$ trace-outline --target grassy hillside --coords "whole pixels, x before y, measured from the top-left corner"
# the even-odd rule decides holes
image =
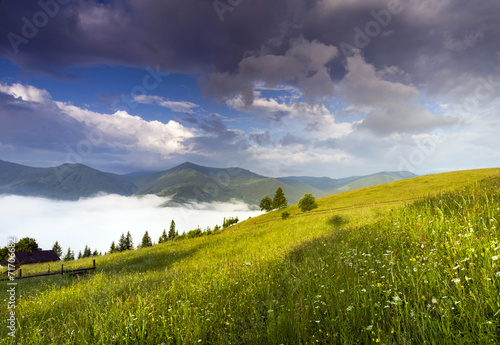
[[[17,306],[17,343],[22,344],[227,344],[231,343],[244,344],[369,344],[451,344],[496,343],[500,341],[498,292],[500,285],[499,261],[500,183],[496,168],[426,176],[343,193],[318,200],[319,210],[302,215],[295,205],[286,209],[294,216],[284,221],[279,218],[281,210],[248,220],[214,235],[169,242],[150,248],[97,257],[97,274],[88,277],[72,278],[65,276],[26,279],[19,282]],[[90,266],[90,259],[65,263],[66,267]],[[7,319],[7,309],[4,305],[0,310],[0,318]],[[47,265],[31,266],[31,271],[44,270]],[[7,299],[6,289],[1,289],[0,298]],[[2,327],[2,340],[7,339],[7,330]]]

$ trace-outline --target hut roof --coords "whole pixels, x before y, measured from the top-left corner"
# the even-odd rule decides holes
[[[56,261],[59,261],[60,259],[56,252],[53,250],[41,250],[43,251],[20,252],[15,252],[16,260],[21,264],[40,263]]]

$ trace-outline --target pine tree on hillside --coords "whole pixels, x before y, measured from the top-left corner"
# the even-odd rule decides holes
[[[261,201],[260,206],[261,211],[264,210],[267,212],[271,211],[272,209],[272,200],[269,196],[265,196]]]
[[[113,241],[110,247],[109,252],[109,253],[113,253],[117,251],[118,250],[116,246],[115,241]]]
[[[171,239],[172,239],[176,237],[176,225],[173,219],[171,222],[171,224],[169,229],[168,238]]]
[[[80,250],[77,258],[78,260],[82,258],[82,253]]]
[[[94,253],[93,251],[92,256],[98,256],[101,254],[96,250],[98,249],[94,250]]]
[[[91,256],[92,254],[90,247],[89,248],[87,244],[84,249],[84,251],[82,257],[82,258],[86,258]]]
[[[272,203],[272,208],[275,209],[279,209],[287,206],[287,200],[281,187],[278,187],[278,188],[275,193]]]
[[[126,246],[126,250],[130,250],[134,249],[133,240],[131,235],[129,231],[128,230],[126,237],[126,242],[125,240]]]
[[[127,243],[126,242],[126,238],[124,234],[123,232],[119,240],[117,250],[121,252],[126,250]]]
[[[152,246],[152,242],[151,238],[148,233],[148,231],[146,231],[142,239],[141,246],[141,248],[151,247]]]
[[[159,238],[158,243],[163,243],[168,241],[168,237],[165,228],[162,234]]]
[[[63,259],[65,261],[73,260],[75,259],[74,254],[69,247],[68,250],[66,254]]]
[[[52,248],[52,250],[60,257],[58,258],[62,258],[63,252],[61,247],[58,242],[59,241],[56,241]]]

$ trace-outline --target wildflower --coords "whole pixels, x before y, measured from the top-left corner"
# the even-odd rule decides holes
[[[372,330],[373,326],[374,325],[370,325],[366,327],[367,332],[368,331]]]
[[[456,284],[460,283],[461,279],[460,281],[460,278],[455,278],[451,280],[453,281],[451,282],[454,282]]]
[[[436,304],[437,302],[438,301],[434,298],[431,299],[433,300],[431,300],[433,304]]]
[[[497,261],[498,259],[498,257],[497,256],[493,256],[491,259],[494,261]]]

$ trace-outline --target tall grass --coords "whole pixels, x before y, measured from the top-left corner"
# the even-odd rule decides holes
[[[498,178],[430,197],[401,208],[371,208],[347,210],[341,213],[297,217],[256,225],[250,220],[246,225],[229,227],[220,235],[175,241],[144,249],[99,257],[97,274],[75,278],[60,276],[20,280],[17,304],[18,327],[15,341],[9,340],[4,327],[1,331],[3,343],[36,344],[274,344],[369,344],[451,344],[498,343],[500,339],[500,300],[498,296],[500,284],[500,246],[499,233],[500,211],[500,186]],[[1,307],[0,318],[7,318],[6,307]],[[84,267],[90,265],[90,261],[76,261]],[[7,299],[3,288],[1,300]]]

